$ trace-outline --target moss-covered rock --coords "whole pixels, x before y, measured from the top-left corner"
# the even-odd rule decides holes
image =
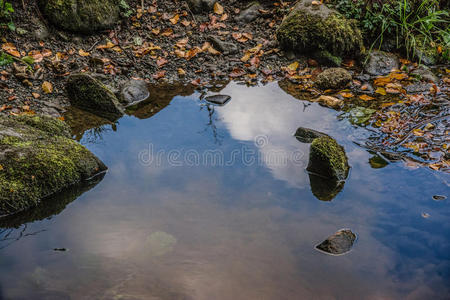
[[[105,170],[106,166],[94,155],[84,147],[71,139],[68,126],[62,121],[48,117],[26,116],[11,117],[0,117],[0,214],[11,214],[35,206],[43,199],[60,191],[64,188],[89,178]]]
[[[87,74],[76,74],[70,76],[66,84],[66,88],[71,104],[74,106],[111,120],[115,120],[124,114],[124,110],[114,93],[107,88],[104,84]]]
[[[89,33],[109,28],[118,22],[122,15],[127,14],[129,7],[126,0],[40,0],[39,2],[41,9],[51,23],[63,29],[74,32]]]
[[[343,189],[345,182],[334,179],[324,178],[324,177],[309,173],[309,176],[311,192],[318,200],[323,201],[332,201],[339,193]]]
[[[360,53],[362,46],[362,36],[355,21],[346,19],[336,11],[329,8],[325,5],[312,5],[311,0],[300,0],[293,9],[285,18],[277,31],[277,38],[281,46],[285,49],[293,50],[298,53],[310,53],[325,50],[335,56],[354,55]]]
[[[318,87],[325,90],[328,89],[340,89],[345,87],[352,79],[351,74],[346,70],[342,68],[329,68],[322,72],[318,75],[315,82]]]
[[[349,169],[348,160],[344,148],[337,143],[333,138],[327,136],[314,139],[310,148],[309,163],[307,169],[308,171],[326,178],[342,181],[346,179],[348,174]]]

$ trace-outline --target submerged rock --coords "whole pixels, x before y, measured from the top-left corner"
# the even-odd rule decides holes
[[[104,84],[87,74],[76,74],[70,76],[67,82],[66,87],[69,98],[72,105],[79,108],[93,113],[111,120],[114,120],[120,117],[124,114],[124,109],[112,91],[109,90]]]
[[[381,51],[373,50],[368,55],[367,62],[364,67],[365,72],[371,75],[377,76],[389,74],[393,69],[399,69],[399,61],[397,56],[391,53]]]
[[[334,234],[329,237],[324,241],[320,244],[316,246],[316,249],[323,251],[327,253],[335,255],[339,255],[344,254],[351,250],[356,239],[356,235],[352,231],[348,229],[341,229]]]
[[[337,143],[332,137],[324,136],[313,140],[310,148],[309,163],[307,169],[308,171],[325,178],[334,179],[340,181],[346,180],[349,169],[348,160],[344,148]]]
[[[165,232],[160,231],[156,231],[149,235],[146,242],[146,248],[150,251],[150,255],[153,256],[161,256],[166,254],[172,251],[177,241],[175,237]]]
[[[40,7],[43,13],[49,20],[53,24],[63,29],[74,32],[89,33],[109,28],[116,24],[120,19],[123,13],[126,13],[130,10],[126,0],[46,0],[39,0]]]
[[[99,173],[106,170],[106,166],[94,155],[87,149],[70,138],[69,127],[62,121],[48,117],[26,116],[19,116],[15,117],[0,117],[0,214],[12,214],[35,206],[43,199],[54,194],[71,185],[86,180]]]
[[[125,84],[121,91],[121,99],[122,103],[127,106],[132,105],[134,105],[140,102],[144,101],[149,98],[150,94],[148,87],[146,82],[142,80],[130,80],[129,82]]]
[[[205,96],[205,100],[208,102],[219,105],[224,105],[231,100],[231,97],[227,95],[215,95],[206,97]]]
[[[352,124],[361,126],[366,124],[371,118],[372,116],[376,111],[375,109],[357,106],[357,107],[352,108],[348,113],[349,120]]]
[[[356,21],[346,19],[336,11],[327,7],[326,5],[313,5],[311,0],[301,0],[296,5],[292,11],[286,16],[277,31],[277,38],[283,48],[287,50],[291,49],[298,53],[310,53],[318,51],[327,51],[334,56],[353,55],[358,55],[362,47],[362,35],[355,22]]]
[[[426,81],[437,83],[439,82],[439,78],[433,73],[429,67],[422,65],[419,66],[411,72],[411,74],[416,76],[417,77],[421,80]]]
[[[334,199],[343,188],[345,183],[344,181],[340,181],[333,179],[326,178],[316,175],[310,173],[309,175],[311,192],[318,200],[325,201],[330,201]]]
[[[329,136],[324,133],[311,129],[303,127],[299,127],[294,135],[297,139],[298,140],[303,143],[310,143],[315,139],[320,137]]]
[[[372,168],[377,169],[383,168],[387,166],[390,163],[379,155],[374,155],[369,159],[369,163]]]
[[[328,89],[340,89],[345,87],[352,79],[351,74],[346,70],[342,68],[329,68],[322,72],[318,75],[315,82],[318,87],[325,90]]]
[[[317,98],[310,101],[315,102],[317,102],[325,106],[332,108],[337,109],[343,106],[344,102],[344,101],[339,99],[335,97],[324,95],[322,95]]]

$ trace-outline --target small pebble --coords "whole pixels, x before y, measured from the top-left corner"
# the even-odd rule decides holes
[[[443,195],[433,195],[432,198],[433,200],[438,201],[442,201],[447,199],[447,196]]]

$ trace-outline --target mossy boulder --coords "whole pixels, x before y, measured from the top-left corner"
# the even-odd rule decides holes
[[[119,21],[122,16],[126,15],[130,10],[126,0],[40,0],[39,2],[41,10],[48,20],[56,26],[68,31],[84,33],[91,33],[99,30],[103,30],[112,27]]]
[[[294,135],[295,136],[297,140],[303,143],[310,143],[315,139],[321,137],[328,136],[326,134],[313,129],[303,127],[299,127],[296,131]]]
[[[37,205],[41,200],[54,194],[73,184],[79,183],[105,170],[106,166],[94,155],[83,146],[71,139],[69,128],[63,121],[49,117],[27,116],[0,117],[0,215],[15,213]]]
[[[124,109],[115,95],[115,94],[99,81],[87,74],[74,74],[69,77],[66,86],[66,88],[70,102],[74,106],[110,120],[116,120],[124,114]]]
[[[313,139],[310,149],[309,162],[307,170],[312,173],[327,178],[340,181],[343,181],[347,178],[349,170],[348,160],[344,148],[337,143],[333,138],[327,136]]]
[[[342,68],[329,68],[319,74],[316,79],[315,84],[320,88],[325,90],[328,89],[340,89],[345,87],[352,79],[351,74],[346,70]]]
[[[356,21],[346,19],[336,11],[327,7],[326,5],[313,5],[311,0],[301,0],[296,5],[292,11],[286,16],[277,31],[277,38],[280,44],[284,49],[293,51],[299,53],[311,53],[319,51],[326,51],[335,56],[350,56],[357,55],[361,52],[362,46],[362,36],[360,31],[357,26]]]

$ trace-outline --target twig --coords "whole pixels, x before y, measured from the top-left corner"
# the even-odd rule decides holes
[[[96,45],[100,42],[100,39],[96,41],[87,51],[88,52],[92,51]]]
[[[392,144],[392,146],[395,146],[400,145],[412,134],[415,129],[418,129],[423,126],[429,123],[441,120],[450,117],[450,115],[443,115],[445,116],[436,117],[425,120],[421,122],[415,126],[402,138],[398,141]]]
[[[195,23],[197,23],[197,21],[194,14],[193,13],[190,8],[188,3],[185,1],[184,2],[187,9],[190,13]]]

